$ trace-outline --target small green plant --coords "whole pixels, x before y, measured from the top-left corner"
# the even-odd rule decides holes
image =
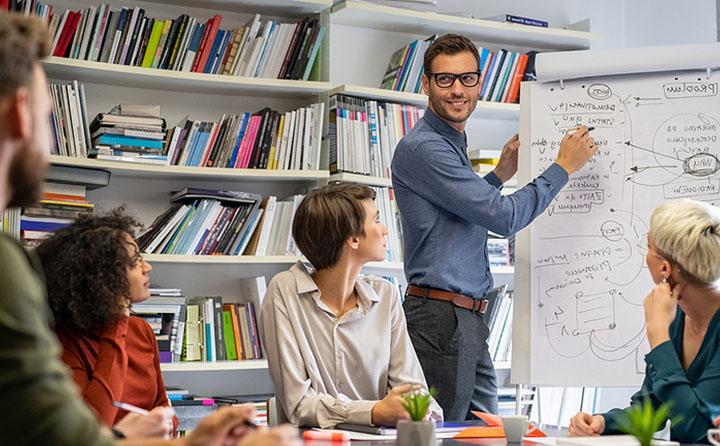
[[[428,391],[421,389],[415,390],[404,394],[403,397],[404,401],[403,405],[413,421],[423,421],[427,413],[431,403],[431,401],[438,393],[436,388],[431,387]]]
[[[633,406],[624,412],[617,420],[618,428],[620,431],[633,436],[638,440],[641,446],[650,446],[655,433],[664,427],[665,422],[669,418],[670,410],[670,403],[663,403],[656,410],[653,406],[649,398],[645,398],[642,404],[638,404]],[[678,423],[681,419],[677,417],[670,420],[673,424]]]

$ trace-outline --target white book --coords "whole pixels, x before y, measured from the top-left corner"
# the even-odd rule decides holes
[[[288,24],[282,45],[279,49],[277,60],[275,66],[270,74],[270,77],[275,78],[279,78],[279,77],[285,57],[290,49],[290,47],[295,30],[301,23],[291,23]]]
[[[288,240],[282,238],[284,233],[286,238],[287,233],[284,229],[288,214],[291,210],[292,203],[284,201],[278,201],[276,204],[276,215],[273,224],[268,249],[265,255],[284,255],[284,252],[280,253],[280,245],[284,249]]]
[[[269,56],[273,45],[277,38],[279,30],[279,26],[277,22],[270,20],[266,26],[267,33],[266,33],[263,46],[259,54],[258,59],[252,74],[253,77],[258,77],[268,62]]]
[[[68,144],[68,155],[72,157],[78,157],[79,153],[77,147],[78,143],[75,134],[75,126],[73,120],[73,115],[71,111],[71,100],[72,96],[70,92],[73,86],[65,84],[67,85],[62,85],[62,103],[65,128]]]
[[[263,220],[257,246],[254,255],[258,256],[262,256],[266,255],[267,249],[272,227],[274,222],[275,213],[277,200],[276,196],[272,195],[268,197]]]
[[[248,42],[251,42],[249,36],[251,25],[248,25],[243,28],[243,33],[234,57],[233,62],[229,70],[229,75],[236,75],[238,66],[244,50],[246,45],[248,45]]]
[[[313,169],[320,170],[320,155],[322,152],[322,140],[323,130],[325,123],[325,102],[318,102],[317,104],[313,104],[318,108],[315,114],[315,159],[313,162]]]
[[[255,69],[255,65],[261,49],[264,44],[265,38],[264,36],[260,36],[255,39],[253,44],[252,49],[246,62],[241,73],[241,76],[251,76]]]
[[[277,30],[273,34],[273,41],[270,43],[269,52],[265,60],[259,76],[262,77],[272,77],[271,74],[276,64],[279,52],[284,39],[288,24],[282,23],[278,25]]]
[[[86,151],[85,156],[87,156],[87,153],[91,147],[91,139],[89,131],[90,128],[89,125],[91,121],[89,118],[87,110],[86,99],[84,84],[80,84],[76,81],[72,81],[75,87],[78,94],[80,108],[82,129],[85,143],[85,147]]]
[[[82,198],[86,197],[86,185],[76,185],[64,183],[45,182],[42,187],[43,193],[50,193],[57,194],[74,196]]]
[[[85,133],[85,127],[83,123],[79,93],[78,81],[73,81],[72,87],[69,89],[70,97],[70,106],[72,117],[73,127],[73,131],[76,138],[77,139],[78,157],[87,158],[87,143]]]
[[[304,170],[312,169],[312,163],[315,159],[315,155],[313,152],[313,147],[310,146],[310,135],[312,132],[312,127],[315,120],[315,116],[313,116],[313,107],[304,107],[305,113],[305,128],[303,129],[302,152],[302,156],[299,161],[298,169],[306,169]]]
[[[292,224],[296,211],[304,197],[305,196],[297,194],[292,197],[291,206],[291,212],[289,220],[287,227],[287,243],[284,255],[301,255],[292,235]]]
[[[88,12],[86,20],[86,24],[84,29],[82,39],[79,50],[78,59],[82,60],[86,60],[88,52],[88,48],[90,43],[91,38],[96,31],[96,27],[98,20],[96,19],[97,13],[96,7],[92,6],[87,9]]]
[[[242,41],[243,43],[241,49],[239,49],[234,65],[232,73],[233,75],[237,76],[244,72],[245,66],[248,58],[249,58],[252,51],[252,47],[257,37],[260,26],[260,14],[256,14],[249,26],[249,30],[244,33]]]
[[[166,224],[159,233],[146,248],[145,253],[153,253],[164,242],[168,235],[174,233],[177,227],[191,208],[189,205],[182,205],[176,212],[170,221],[166,223]]]
[[[99,160],[107,160],[129,162],[139,164],[145,164],[166,165],[167,160],[162,158],[149,158],[142,156],[136,156],[114,155],[99,153],[94,157]]]

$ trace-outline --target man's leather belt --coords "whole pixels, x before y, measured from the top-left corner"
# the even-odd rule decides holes
[[[488,305],[488,299],[474,299],[464,295],[438,289],[428,288],[410,284],[407,288],[406,295],[420,298],[424,298],[443,301],[447,301],[453,303],[455,306],[484,314]]]

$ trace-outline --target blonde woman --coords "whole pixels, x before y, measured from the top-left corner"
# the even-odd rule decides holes
[[[720,311],[720,209],[706,203],[690,200],[679,200],[659,206],[652,214],[648,240],[647,267],[656,286],[647,296],[644,302],[648,342],[651,350],[646,357],[646,376],[641,390],[632,397],[631,404],[637,404],[649,397],[655,407],[663,403],[671,403],[670,416],[681,418],[671,429],[671,438],[682,443],[707,443],[706,431],[713,426],[713,418],[720,413]],[[625,409],[614,409],[602,414],[579,413],[572,418],[568,434],[575,436],[617,434],[617,419]]]

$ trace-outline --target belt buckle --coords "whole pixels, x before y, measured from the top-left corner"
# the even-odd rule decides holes
[[[472,311],[477,313],[484,314],[486,311],[489,303],[489,299],[477,299],[473,301],[473,306]]]

